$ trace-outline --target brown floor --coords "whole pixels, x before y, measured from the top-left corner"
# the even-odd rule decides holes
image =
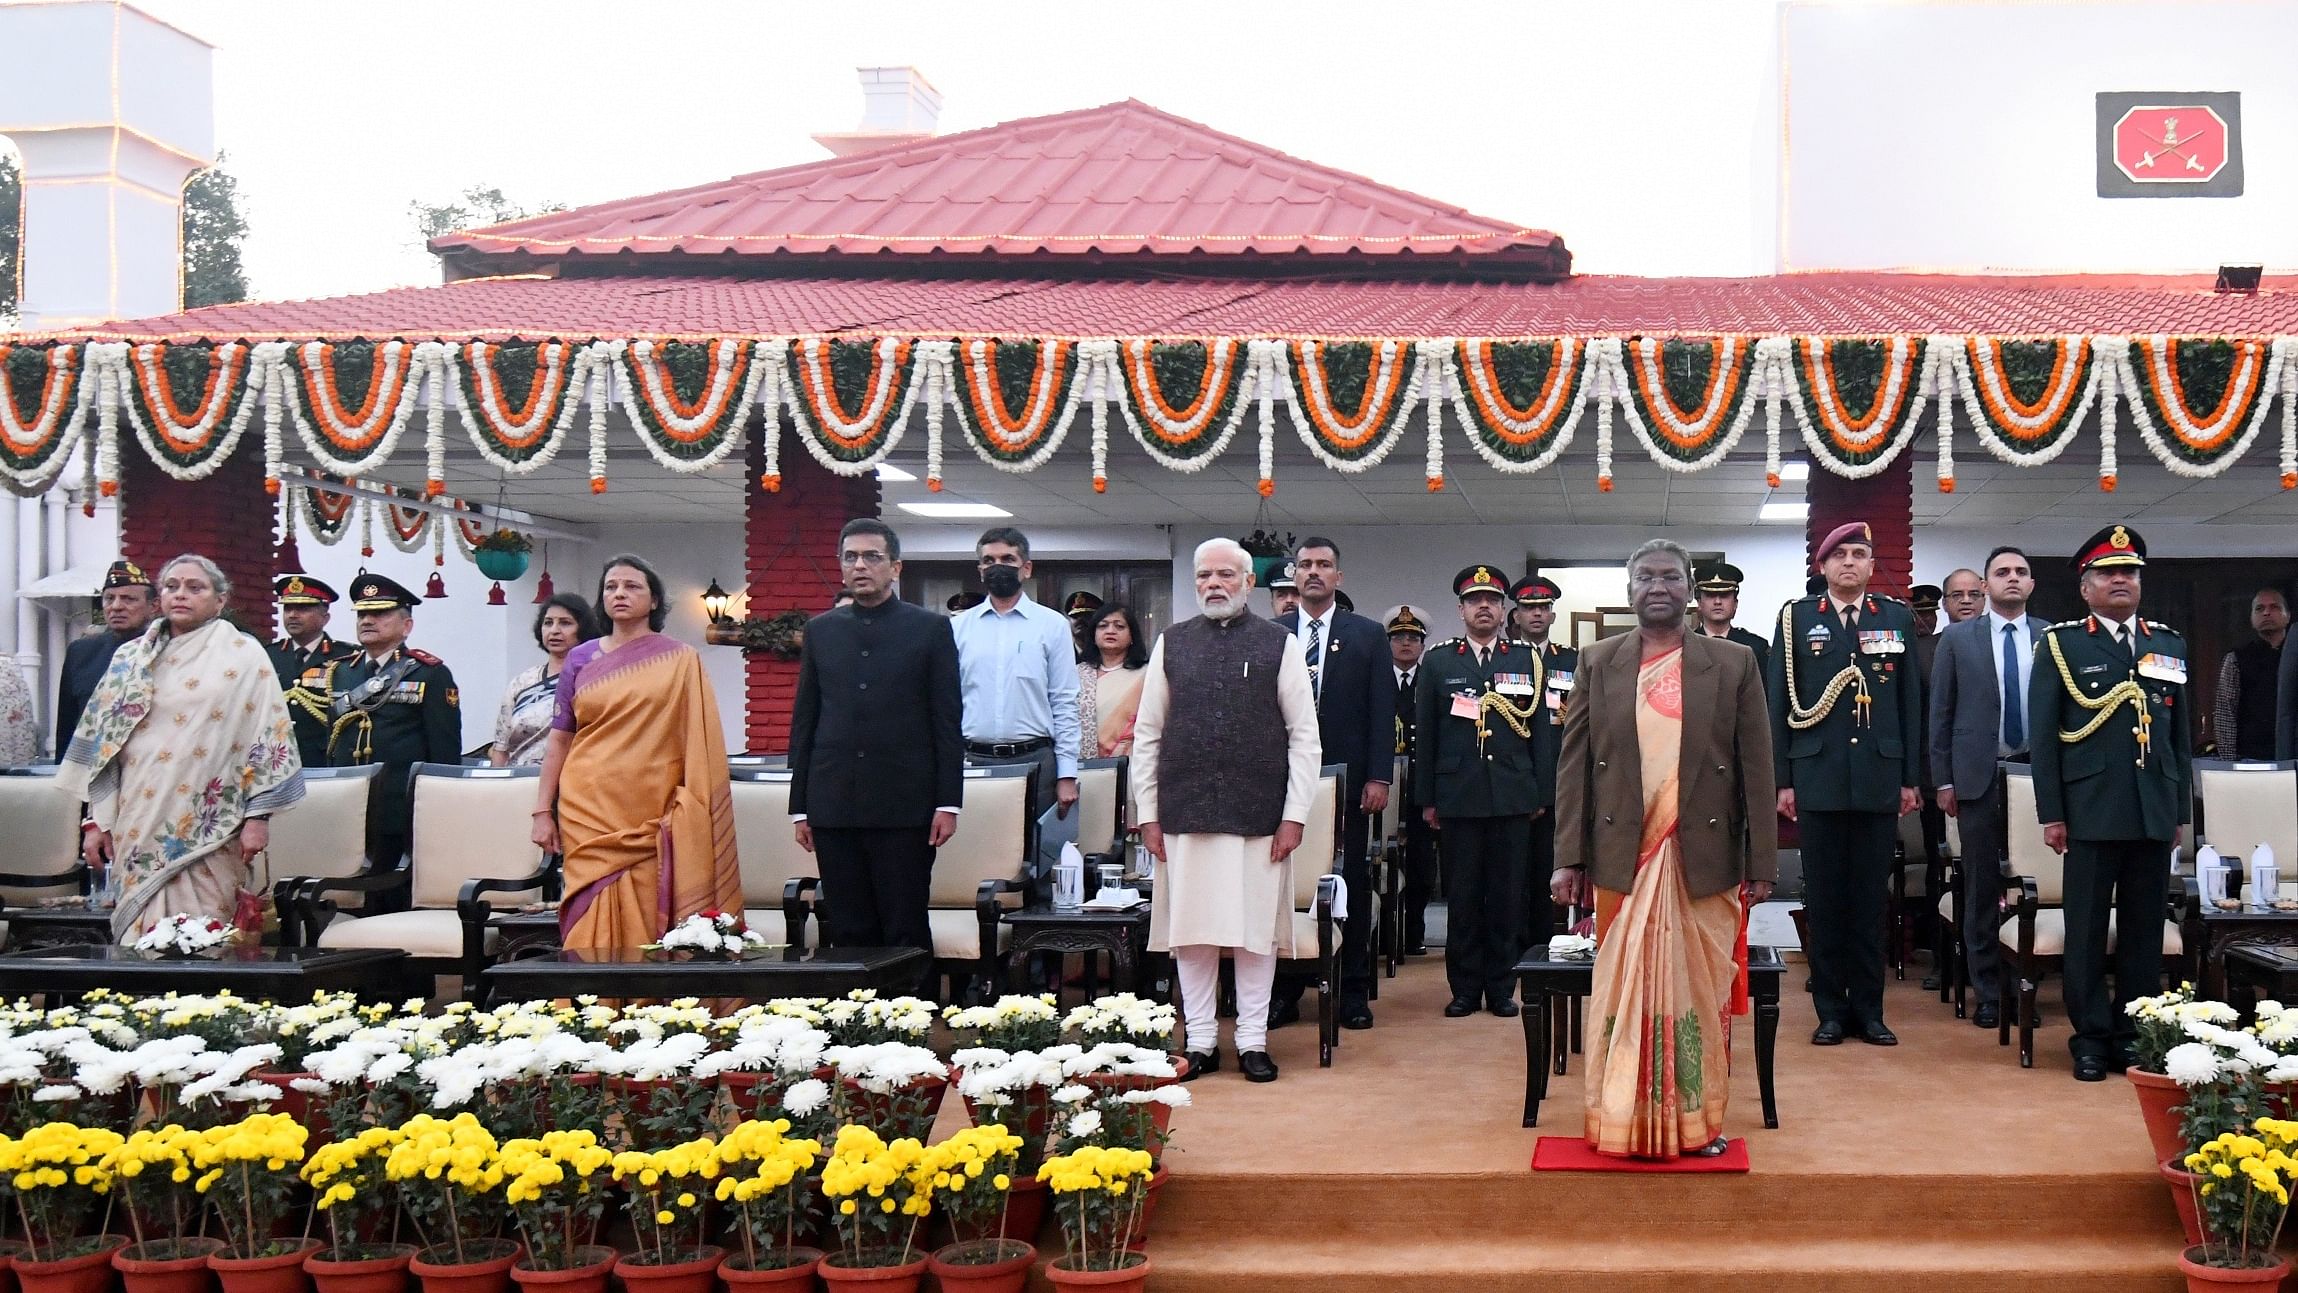
[[[1748,1137],[1754,1171],[1744,1176],[1532,1174],[1528,1163],[1536,1136],[1577,1134],[1582,1061],[1552,1083],[1538,1131],[1520,1126],[1525,1059],[1521,1024],[1484,1015],[1448,1021],[1440,959],[1411,960],[1376,1002],[1377,1028],[1344,1035],[1333,1069],[1317,1068],[1314,1026],[1304,1021],[1271,1034],[1282,1080],[1256,1087],[1230,1068],[1191,1085],[1196,1104],[1177,1113],[1153,1244],[1155,1290],[1680,1288],[1825,1289],[1888,1283],[1917,1289],[2175,1290],[2178,1229],[2125,1082],[2074,1083],[2055,986],[2047,986],[2034,1070],[1909,980],[1892,985],[1888,1009],[1901,1046],[1814,1048],[1801,964],[1789,965],[1777,1062],[1781,1128],[1762,1129],[1750,1030],[1735,1033],[1730,1135]]]

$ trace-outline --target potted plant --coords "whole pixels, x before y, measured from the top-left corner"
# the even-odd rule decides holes
[[[1046,1160],[1038,1175],[1048,1183],[1064,1235],[1064,1254],[1048,1265],[1047,1276],[1057,1287],[1090,1284],[1121,1293],[1136,1293],[1145,1286],[1150,1268],[1149,1258],[1130,1247],[1140,1221],[1152,1165],[1146,1151],[1088,1146]]]
[[[927,1165],[932,1171],[932,1208],[948,1220],[954,1242],[932,1252],[928,1266],[944,1293],[1021,1293],[1037,1251],[1026,1239],[1007,1237],[1006,1213],[1022,1139],[995,1123],[964,1129],[927,1150]]]
[[[949,1065],[935,1052],[922,1046],[901,1042],[881,1042],[863,1045],[830,1046],[824,1057],[837,1073],[840,1122],[866,1126],[882,1138],[923,1140],[932,1127],[948,1085]]]
[[[564,1293],[603,1293],[617,1255],[614,1249],[592,1243],[605,1202],[603,1186],[612,1155],[589,1130],[547,1131],[541,1137],[513,1139],[500,1146],[504,1199],[524,1243],[525,1257],[510,1269],[513,1282],[532,1287],[546,1286]]]
[[[502,1168],[497,1140],[474,1115],[465,1111],[446,1121],[421,1113],[399,1127],[400,1139],[385,1158],[385,1177],[399,1188],[403,1207],[423,1245],[408,1267],[428,1293],[506,1293],[510,1271],[520,1255],[518,1241],[502,1236]]]
[[[704,1243],[706,1213],[703,1198],[717,1172],[717,1144],[707,1135],[657,1151],[627,1150],[612,1156],[613,1179],[623,1186],[635,1240],[633,1250],[620,1256],[613,1271],[629,1293],[709,1293],[715,1286],[716,1272],[725,1255],[723,1248]]]
[[[817,1079],[830,1038],[824,1030],[794,1018],[760,1012],[743,1020],[733,1032],[729,1044],[696,1062],[696,1076],[715,1078],[737,1120],[788,1120],[801,1137],[825,1138],[833,1127],[816,1124],[816,1111],[827,1111],[827,1086]],[[824,1098],[811,1099],[803,1112],[789,1108],[796,1087],[811,1081]]]
[[[195,1185],[191,1144],[201,1134],[172,1123],[164,1127],[138,1129],[104,1159],[101,1167],[113,1177],[115,1206],[124,1206],[133,1242],[112,1256],[127,1293],[202,1293],[213,1284],[207,1259],[223,1247],[223,1240],[199,1235],[200,1194]]]
[[[2164,1061],[2172,1048],[2188,1040],[2185,1024],[2190,1019],[2223,1026],[2237,1023],[2238,1015],[2231,1006],[2221,1002],[2193,1000],[2192,984],[2183,984],[2178,990],[2131,1001],[2125,1009],[2135,1025],[2136,1063],[2125,1073],[2135,1093],[2157,1162],[2183,1157],[2190,1147],[2180,1134],[2177,1109],[2184,1099],[2181,1087],[2167,1076]]]
[[[400,1293],[416,1245],[398,1242],[397,1192],[385,1170],[386,1159],[402,1137],[397,1127],[367,1127],[353,1137],[321,1144],[307,1157],[301,1175],[312,1192],[314,1211],[326,1223],[322,1247],[306,1256],[304,1266],[319,1293]]]
[[[1007,995],[986,1006],[965,1007],[951,1006],[944,1009],[943,1020],[953,1029],[968,1035],[972,1046],[1012,1052],[1039,1051],[1060,1043],[1062,1025],[1055,998],[1051,993],[1032,995]]]
[[[268,1006],[259,1016],[258,1038],[279,1048],[278,1057],[252,1071],[250,1077],[278,1088],[277,1110],[294,1117],[306,1126],[314,1145],[328,1138],[329,1126],[321,1108],[314,1109],[314,1097],[324,1098],[328,1088],[309,1067],[311,1055],[361,1028],[357,995],[346,992],[317,992],[309,1003],[293,1006]]]
[[[525,572],[533,544],[525,535],[507,527],[496,527],[473,544],[474,561],[483,576],[496,581],[515,580]]]
[[[304,1158],[307,1132],[298,1121],[282,1113],[257,1113],[235,1122],[206,1129],[191,1145],[198,1190],[209,1199],[226,1240],[224,1249],[209,1260],[225,1293],[296,1293],[311,1287],[303,1266],[305,1257],[320,1244],[311,1237],[276,1238],[276,1221],[285,1214]]]
[[[715,1082],[695,1072],[712,1041],[703,1033],[683,1032],[662,1036],[639,1038],[602,1058],[612,1070],[607,1079],[608,1096],[619,1116],[624,1144],[631,1146],[669,1145],[688,1138],[705,1125],[715,1100]]]
[[[2195,1176],[2196,1205],[2203,1219],[2205,1239],[2182,1253],[2179,1264],[2191,1293],[2238,1286],[2277,1287],[2291,1263],[2273,1251],[2288,1209],[2294,1165],[2290,1156],[2298,1147],[2298,1123],[2262,1117],[2245,1130],[2224,1133],[2198,1148],[2185,1162]]]
[[[1168,1138],[1171,1109],[1190,1103],[1189,1089],[1179,1085],[1114,1089],[1073,1085],[1058,1089],[1053,1096],[1065,1119],[1057,1129],[1058,1147],[1069,1153],[1088,1147],[1146,1152],[1154,1170],[1142,1187],[1139,1216],[1130,1241],[1137,1250],[1145,1246],[1158,1195],[1169,1172],[1158,1163]]]
[[[1035,1175],[1048,1150],[1055,1128],[1055,1090],[1070,1086],[1062,1065],[1082,1052],[1075,1045],[1061,1044],[1039,1049],[1011,1053],[988,1047],[961,1049],[952,1056],[953,1081],[974,1124],[1000,1124],[1021,1140],[1005,1207],[1003,1235],[1033,1241],[1044,1219],[1047,1191]]]
[[[822,1172],[822,1188],[830,1203],[838,1241],[836,1250],[825,1256],[818,1270],[831,1291],[871,1289],[875,1293],[912,1293],[928,1264],[918,1244],[920,1227],[931,1209],[932,1174],[919,1141],[906,1137],[887,1142],[866,1126],[848,1125],[841,1128],[831,1156]]]
[[[13,1197],[26,1248],[13,1264],[23,1293],[98,1293],[112,1280],[112,1256],[130,1241],[123,1235],[86,1233],[88,1221],[113,1182],[101,1165],[126,1139],[108,1128],[83,1128],[70,1123],[52,1122],[28,1130],[21,1138],[0,1139],[0,1188]]]
[[[2160,1169],[2169,1185],[2191,1244],[2203,1241],[2200,1215],[2193,1209],[2194,1189],[2183,1160],[2191,1152],[2227,1133],[2244,1131],[2265,1112],[2263,1076],[2275,1063],[2275,1055],[2249,1034],[2190,1017],[2184,1027],[2189,1040],[2169,1049],[2164,1060],[2167,1076],[2178,1085],[2185,1099],[2179,1107],[2182,1154],[2164,1161]]]
[[[718,1178],[715,1199],[734,1210],[729,1225],[736,1242],[718,1273],[731,1289],[752,1293],[800,1293],[811,1288],[823,1252],[797,1243],[804,1207],[799,1187],[819,1158],[821,1146],[817,1139],[788,1137],[789,1124],[781,1119],[744,1121],[735,1125],[718,1145],[718,1155],[730,1172]]]

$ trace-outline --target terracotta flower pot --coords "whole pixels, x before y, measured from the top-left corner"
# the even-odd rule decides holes
[[[1012,1180],[1000,1231],[1001,1238],[1034,1244],[1042,1228],[1050,1197],[1049,1185],[1036,1179],[1016,1176]]]
[[[2199,1177],[2182,1167],[2182,1157],[2171,1157],[2163,1160],[2158,1166],[2158,1171],[2168,1186],[2188,1244],[2197,1245],[2205,1241],[2198,1213],[2198,1202],[2194,1187]]]
[[[928,1258],[922,1255],[909,1262],[897,1265],[849,1266],[839,1264],[842,1254],[834,1252],[824,1256],[816,1271],[830,1293],[915,1293],[928,1266]]]
[[[682,1251],[683,1260],[666,1263],[639,1262],[632,1254],[621,1255],[612,1271],[628,1293],[712,1293],[716,1286],[717,1272],[725,1257],[725,1251],[721,1247],[707,1245]]]
[[[19,1286],[14,1268],[15,1259],[24,1252],[25,1246],[20,1240],[0,1240],[0,1293],[19,1293]]]
[[[945,1246],[928,1257],[928,1270],[934,1275],[942,1293],[1022,1293],[1037,1255],[1033,1244],[1018,1240],[1001,1239]]]
[[[417,1250],[413,1244],[390,1244],[366,1248],[376,1256],[347,1260],[337,1260],[327,1255],[330,1250],[322,1249],[305,1257],[305,1270],[312,1278],[317,1293],[404,1293],[409,1265]]]
[[[817,1268],[823,1256],[820,1249],[799,1247],[789,1250],[790,1261],[786,1265],[753,1269],[742,1253],[731,1253],[719,1268],[719,1278],[732,1293],[809,1293],[815,1286]]]
[[[1046,1275],[1056,1288],[1091,1288],[1100,1293],[1141,1293],[1145,1288],[1151,1270],[1150,1259],[1140,1255],[1132,1264],[1116,1270],[1102,1271],[1074,1269],[1069,1265],[1075,1258],[1061,1257],[1048,1265]]]
[[[284,1251],[248,1257],[219,1253],[208,1260],[223,1293],[311,1293],[311,1279],[303,1267],[309,1255],[323,1247],[323,1241],[313,1238],[282,1246]]]
[[[767,1071],[750,1071],[729,1069],[717,1074],[717,1080],[721,1090],[725,1092],[738,1118],[746,1120],[755,1117],[763,1093],[761,1088],[773,1088],[779,1085],[780,1074]]]
[[[424,1293],[506,1293],[510,1286],[510,1270],[524,1254],[523,1246],[513,1239],[500,1238],[465,1241],[460,1262],[453,1245],[441,1245],[419,1251],[407,1267],[420,1281]]]
[[[112,1266],[119,1272],[125,1293],[205,1293],[214,1287],[214,1277],[209,1268],[209,1258],[224,1247],[223,1240],[212,1238],[186,1238],[133,1244],[112,1254]]]
[[[2214,1290],[2229,1289],[2269,1290],[2277,1288],[2292,1266],[2288,1259],[2279,1260],[2270,1266],[2239,1268],[2209,1266],[2197,1260],[2202,1254],[2202,1247],[2188,1247],[2180,1256],[2178,1266],[2186,1278],[2189,1293],[2210,1293]]]
[[[12,1265],[23,1293],[105,1293],[117,1278],[111,1259],[130,1242],[126,1235],[95,1236],[97,1241],[88,1249],[69,1256],[43,1261],[31,1260],[28,1253],[17,1255]]]
[[[1177,1075],[1169,1079],[1141,1075],[1085,1074],[1078,1077],[1076,1082],[1089,1088],[1113,1093],[1140,1090],[1151,1090],[1177,1084],[1189,1073],[1189,1062],[1186,1055],[1173,1057]],[[1169,1133],[1173,1107],[1162,1103],[1152,1102],[1148,1106],[1152,1123],[1157,1133],[1145,1148],[1151,1154],[1153,1162],[1160,1162],[1165,1140]]]
[[[512,1281],[524,1288],[544,1293],[604,1293],[619,1256],[615,1248],[595,1245],[578,1246],[573,1253],[576,1264],[564,1270],[534,1270],[524,1257],[509,1270]]]
[[[2136,1096],[2153,1151],[2158,1162],[2171,1157],[2183,1157],[2187,1149],[2180,1127],[2179,1109],[2186,1101],[2185,1090],[2163,1074],[2134,1069],[2125,1074]]]

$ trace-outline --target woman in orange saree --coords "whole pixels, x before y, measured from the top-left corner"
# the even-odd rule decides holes
[[[1680,644],[1643,658],[1637,676],[1636,726],[1645,809],[1633,888],[1627,893],[1594,888],[1597,952],[1588,1014],[1602,1031],[1588,1040],[1586,1140],[1597,1152],[1663,1159],[1720,1152],[1729,1081],[1730,1024],[1744,960],[1741,894],[1737,888],[1697,900],[1687,896],[1678,835],[1678,782],[1683,733],[1682,648]]]
[[[547,851],[562,852],[565,896],[560,911],[561,945],[571,950],[630,948],[652,943],[680,920],[706,910],[740,912],[742,903],[725,748],[715,701],[697,651],[659,633],[666,614],[661,578],[640,559],[628,555],[611,558],[602,575],[598,604],[613,626],[610,634],[571,650],[559,679],[557,708],[540,778],[533,839]]]

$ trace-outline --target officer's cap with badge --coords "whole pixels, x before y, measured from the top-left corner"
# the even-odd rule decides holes
[[[1288,558],[1273,574],[1267,585],[1271,590],[1284,589],[1290,590],[1296,587],[1294,562]]]
[[[1561,597],[1561,588],[1545,576],[1528,575],[1514,583],[1509,590],[1512,601],[1519,606],[1542,606],[1554,604]]]
[[[297,573],[280,576],[274,580],[274,591],[280,603],[287,606],[330,606],[339,600],[339,594],[329,585],[313,576]]]
[[[363,613],[415,608],[421,600],[401,585],[387,577],[361,570],[352,581],[351,595],[353,610]]]
[[[1718,562],[1701,567],[1695,574],[1695,591],[1708,594],[1736,594],[1744,581],[1743,572],[1736,566],[1728,563]]]
[[[1852,521],[1839,526],[1828,534],[1813,550],[1813,569],[1821,569],[1828,558],[1837,549],[1853,544],[1864,546],[1872,553],[1875,547],[1870,526],[1865,521]]]
[[[1911,587],[1909,603],[1912,610],[1919,612],[1939,610],[1943,597],[1943,591],[1938,585],[1921,584]]]
[[[142,567],[132,560],[122,559],[111,563],[108,567],[100,587],[99,593],[119,588],[137,587],[156,592],[156,588],[150,576]]]
[[[1386,632],[1389,637],[1411,636],[1424,638],[1429,634],[1425,616],[1409,605],[1399,605],[1386,618]]]
[[[1463,568],[1456,576],[1453,585],[1456,598],[1462,600],[1475,593],[1490,593],[1505,600],[1510,592],[1508,582],[1498,573],[1496,565],[1480,564]]]
[[[2078,573],[2096,568],[2141,567],[2145,565],[2146,544],[2142,537],[2121,523],[2101,530],[2077,549],[2072,565]]]
[[[1063,609],[1065,615],[1074,618],[1088,617],[1100,611],[1104,604],[1103,599],[1088,591],[1081,590],[1072,593],[1065,601]]]

